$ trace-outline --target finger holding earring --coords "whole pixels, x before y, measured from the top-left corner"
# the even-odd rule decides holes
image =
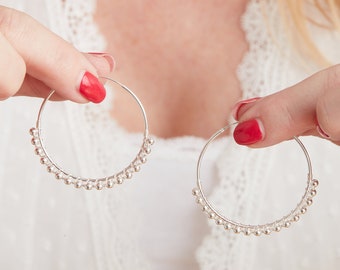
[[[261,98],[251,99],[251,103],[246,100],[236,104],[234,110],[234,116],[239,123],[234,132],[234,137],[236,142],[242,145],[247,145],[251,147],[264,147],[276,144],[282,141],[291,139],[295,136],[306,135],[312,135],[327,139],[339,145],[340,145],[340,103],[340,75],[340,64],[319,72],[299,83],[274,94]]]
[[[226,131],[230,131],[234,126],[239,123],[235,122],[227,125],[216,132],[208,139],[199,156],[197,164],[196,175],[196,186],[192,191],[192,193],[195,197],[196,203],[200,206],[202,210],[208,217],[210,219],[215,221],[216,225],[223,226],[225,230],[233,232],[238,234],[242,233],[247,236],[252,235],[260,236],[261,235],[268,235],[272,233],[281,231],[281,229],[290,227],[292,223],[299,221],[301,216],[307,212],[308,207],[312,205],[313,201],[313,198],[317,193],[316,189],[319,183],[316,179],[313,178],[312,163],[308,152],[306,148],[299,138],[294,137],[294,139],[300,148],[301,148],[307,162],[308,167],[307,180],[307,184],[301,199],[294,208],[281,218],[266,223],[258,224],[250,224],[241,222],[227,217],[218,210],[208,199],[202,185],[202,178],[201,173],[202,163],[204,159],[204,156],[210,145],[222,134]],[[225,198],[227,202],[229,198]]]
[[[40,158],[40,162],[46,167],[48,172],[54,174],[56,179],[61,180],[67,185],[71,185],[77,188],[85,188],[86,190],[90,190],[94,189],[101,190],[105,188],[111,188],[117,184],[121,184],[126,180],[132,178],[135,172],[138,172],[143,164],[147,162],[147,157],[151,152],[151,147],[155,141],[150,136],[147,116],[144,108],[138,97],[127,87],[119,82],[106,77],[103,79],[112,84],[116,84],[122,89],[126,91],[137,103],[143,116],[144,124],[144,128],[143,139],[140,148],[135,157],[125,168],[111,175],[104,177],[93,178],[77,176],[65,170],[54,161],[47,151],[42,136],[42,116],[46,105],[56,91],[52,90],[42,103],[37,117],[36,126],[30,129],[30,133],[32,137],[31,141],[35,148],[35,153]]]

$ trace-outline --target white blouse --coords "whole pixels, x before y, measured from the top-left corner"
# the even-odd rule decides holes
[[[313,138],[302,138],[312,158],[314,173],[320,184],[315,202],[299,222],[280,232],[261,237],[237,235],[225,230],[206,218],[190,193],[196,182],[196,162],[205,140],[195,137],[164,139],[157,138],[148,161],[132,179],[110,190],[96,191],[79,190],[65,185],[46,172],[46,168],[41,166],[30,142],[29,129],[34,126],[41,99],[14,98],[0,103],[0,165],[0,269],[48,269],[94,269],[98,270],[127,269],[216,269],[220,270],[283,269],[338,269],[340,264],[340,236],[337,232],[340,222],[340,183],[337,173],[340,157],[340,148],[324,140]],[[303,193],[307,179],[307,167],[303,154],[294,141],[264,149],[254,150],[234,144],[233,140],[224,136],[210,147],[203,165],[203,184],[211,201],[224,215],[246,223],[266,222],[282,216],[294,208]],[[49,151],[61,167],[83,176],[105,176],[125,166],[138,151],[142,135],[128,133],[109,117],[110,104],[115,92],[108,91],[109,96],[103,105],[80,105],[68,103],[48,103],[43,120],[44,136]],[[249,50],[238,69],[244,98],[267,95],[293,84],[313,73],[317,69],[305,70],[296,63],[293,50],[289,49],[282,26],[278,20],[275,0],[271,1],[267,19],[263,18],[260,1],[251,0],[243,17],[243,25],[249,44]],[[0,0],[1,4],[26,11],[83,51],[105,51],[105,41],[92,19],[96,1],[56,0],[8,1]],[[314,29],[316,43],[334,64],[340,60],[339,37],[322,30]],[[275,30],[275,38],[268,33],[268,24]],[[285,56],[277,43],[285,48]]]

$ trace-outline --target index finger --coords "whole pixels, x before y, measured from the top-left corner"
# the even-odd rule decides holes
[[[99,82],[97,73],[95,67],[77,50],[70,44],[46,28],[31,17],[21,12],[4,7],[0,7],[0,30],[8,41],[23,59],[26,65],[26,71],[28,75],[41,81],[46,85],[56,91],[59,95],[76,102],[84,102],[91,101],[91,91],[99,91],[100,99],[105,97],[105,90]]]
[[[333,92],[335,88],[340,86],[340,80],[334,75],[340,71],[340,64],[317,73],[299,83],[281,91],[242,106],[237,113],[240,124],[235,128],[234,135],[235,140],[241,144],[248,145],[252,147],[262,147],[269,146],[302,134],[314,134],[318,125],[318,115],[320,103],[329,92]],[[250,136],[258,135],[255,139],[251,140]],[[250,133],[256,131],[257,133]]]

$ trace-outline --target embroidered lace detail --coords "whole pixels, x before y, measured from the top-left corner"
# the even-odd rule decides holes
[[[152,269],[152,263],[146,259],[137,242],[142,217],[133,206],[134,201],[129,190],[129,183],[125,183],[128,187],[100,192],[83,192],[89,214],[95,256],[94,260],[98,270],[125,269]],[[243,17],[243,24],[250,49],[239,68],[238,73],[243,91],[244,98],[263,96],[281,89],[307,76],[292,64],[286,52],[284,57],[276,43],[286,44],[284,35],[277,35],[274,42],[272,36],[268,31],[267,25],[279,32],[283,29],[277,18],[276,4],[273,0],[267,9],[267,19],[262,18],[263,12],[260,0],[251,0]],[[320,253],[309,257],[305,253],[300,256],[289,253],[289,260],[280,256],[289,252],[291,244],[295,244],[294,236],[307,233],[297,224],[296,233],[288,234],[283,232],[278,236],[272,236],[271,241],[249,238],[229,233],[209,222],[210,232],[205,238],[197,251],[197,259],[201,269],[213,270],[274,269],[312,269],[310,262],[315,258],[320,258],[315,270],[324,267]],[[227,139],[225,155],[221,155],[216,167],[219,182],[211,195],[211,199],[221,210],[243,220],[254,219],[261,219],[268,206],[264,200],[271,190],[266,168],[271,168],[271,152],[254,151],[234,145]],[[77,153],[82,153],[76,161],[80,164],[90,164],[95,166],[79,166],[83,174],[106,175],[108,168],[119,168],[128,161],[138,148],[141,134],[128,134],[109,117],[108,107],[91,105],[78,106],[66,105],[72,139],[72,146]],[[52,29],[74,44],[79,49],[85,51],[103,51],[105,47],[105,40],[98,30],[92,18],[95,8],[96,1],[48,0],[46,4],[50,13]],[[167,140],[157,139],[152,158],[166,158],[180,161],[196,159],[204,143],[203,139],[192,137],[184,137]],[[322,240],[321,233],[309,236],[303,240],[305,244],[300,244],[301,250],[305,250],[314,243],[318,246]],[[325,217],[339,218],[339,202],[333,202],[333,207]],[[335,249],[333,254],[328,253],[335,270],[340,251]],[[331,237],[327,237],[329,246],[340,245]],[[321,211],[314,211],[314,215],[318,216]],[[308,228],[314,234],[316,229]],[[292,189],[295,189],[293,176]],[[270,211],[276,211],[274,206]],[[302,225],[308,226],[308,221]],[[294,260],[293,266],[289,261]]]
[[[136,243],[139,219],[140,214],[133,212],[133,198],[123,189],[118,190],[106,190],[99,193],[84,193],[87,209],[88,207],[91,227],[92,239],[94,246],[94,260],[98,270],[121,269],[149,269],[148,263],[143,256]],[[109,175],[108,168],[114,169],[125,167],[120,164],[126,161],[124,153],[134,153],[135,145],[131,145],[131,149],[122,149],[120,142],[125,138],[122,130],[118,128],[109,116],[108,108],[103,106],[98,107],[90,104],[82,106],[71,104],[66,105],[69,122],[69,127],[73,136],[72,144],[76,152],[83,154],[77,157],[82,175],[104,176]],[[55,14],[51,17],[59,19],[52,21],[52,29],[69,41],[81,51],[105,51],[106,41],[99,31],[93,20],[96,4],[95,0],[84,1],[60,0],[50,1],[49,12],[58,12],[57,17]],[[86,166],[80,164],[90,164],[94,166]]]
[[[277,177],[273,171],[280,171],[283,159],[293,163],[299,153],[297,147],[292,148],[293,154],[283,148],[277,155],[265,148],[265,152],[238,148],[228,145],[228,156],[221,157],[217,165],[220,182],[212,194],[211,199],[220,211],[241,221],[248,220],[254,224],[256,220],[261,220],[270,213],[283,213],[281,207],[276,203],[275,190],[284,190],[288,182],[292,190],[288,198],[280,203],[284,204],[299,199],[299,193],[303,193],[303,187],[298,184],[299,179],[303,179],[305,176],[290,175],[287,170],[282,172],[287,178],[273,184],[271,179]],[[238,74],[243,92],[243,98],[249,98],[268,95],[291,85],[310,75],[311,71],[303,70],[294,57],[294,52],[285,38],[283,26],[278,18],[278,14],[276,1],[270,1],[264,12],[263,5],[260,0],[253,0],[248,3],[247,9],[243,17],[243,26],[249,46],[249,50],[239,67]],[[197,257],[202,269],[230,270],[235,269],[241,270],[258,269],[318,269],[322,265],[319,260],[318,266],[313,266],[318,248],[311,251],[314,255],[302,251],[309,250],[308,243],[317,242],[322,236],[316,231],[310,234],[306,235],[299,222],[288,237],[285,231],[273,236],[254,239],[247,237],[227,232],[220,226],[216,226],[213,222],[209,222],[211,229],[211,234],[206,237],[197,252]],[[294,248],[294,254],[290,251],[289,260],[283,255],[277,254],[287,254],[294,244],[294,237],[304,238],[299,249]],[[303,160],[299,160],[290,170],[297,172],[302,170]],[[319,169],[323,162],[317,159],[317,155],[313,155],[313,162]],[[335,58],[333,49],[329,52],[325,49],[326,45],[319,41],[323,47],[323,51],[332,55],[333,59],[338,59],[339,55]],[[314,140],[307,148],[312,151],[318,146]],[[313,217],[307,216],[303,226],[308,226],[307,222],[312,222]],[[327,36],[323,39],[318,35],[316,40],[328,40],[332,37]],[[321,215],[316,209],[312,209],[314,215]],[[331,268],[335,269],[337,265],[333,262]],[[334,45],[334,40],[327,42]],[[266,198],[274,204],[266,202]],[[316,225],[318,218],[314,216]]]

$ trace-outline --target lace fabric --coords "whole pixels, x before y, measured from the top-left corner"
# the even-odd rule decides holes
[[[159,184],[159,189],[153,188],[162,176],[163,164],[183,164],[173,168],[182,172],[181,176],[194,185],[195,176],[187,166],[195,165],[199,153],[205,141],[201,138],[187,137],[166,140],[158,138],[149,162],[135,178],[114,190],[98,192],[79,192],[71,190],[59,183],[49,184],[50,178],[40,168],[37,160],[26,156],[32,153],[24,136],[13,136],[18,129],[23,135],[31,126],[17,128],[23,116],[22,108],[27,108],[24,120],[33,124],[38,103],[23,99],[22,106],[13,106],[21,101],[10,101],[3,104],[1,116],[11,113],[10,118],[1,118],[5,127],[1,137],[3,153],[14,153],[8,142],[15,140],[16,156],[0,155],[4,165],[0,171],[1,179],[18,179],[30,174],[30,183],[17,187],[12,183],[2,181],[2,205],[8,203],[14,212],[21,215],[16,226],[10,222],[1,224],[0,231],[8,245],[6,255],[0,262],[4,269],[13,269],[13,260],[6,260],[21,240],[24,244],[19,249],[22,258],[16,262],[20,269],[68,269],[72,267],[103,270],[114,269],[158,269],[156,265],[161,265],[163,269],[274,269],[337,269],[340,262],[340,238],[334,234],[340,219],[339,203],[336,199],[340,188],[340,182],[336,179],[336,169],[340,154],[335,146],[313,139],[305,139],[315,165],[315,175],[322,177],[317,202],[303,219],[289,230],[264,238],[247,237],[226,232],[212,222],[194,227],[206,221],[190,195],[190,184],[183,183],[183,190],[169,190],[175,188],[167,182]],[[281,213],[280,204],[270,203],[279,198],[277,191],[289,191],[289,198],[284,197],[282,202],[288,202],[298,197],[305,181],[304,169],[296,158],[297,147],[282,149],[278,152],[267,149],[256,151],[234,145],[229,138],[217,142],[208,161],[218,181],[209,196],[222,212],[241,220],[260,221],[274,213]],[[142,134],[129,134],[109,117],[109,106],[77,105],[65,103],[58,105],[63,115],[52,115],[51,126],[69,130],[68,144],[63,147],[63,162],[72,161],[82,175],[105,175],[109,173],[108,168],[119,168],[128,161],[138,148]],[[263,96],[279,90],[301,80],[310,74],[297,66],[292,59],[293,52],[289,48],[284,56],[275,43],[287,44],[280,23],[276,18],[277,14],[275,0],[268,7],[268,17],[264,20],[261,1],[251,0],[243,17],[243,25],[250,48],[238,70],[244,97]],[[95,0],[82,1],[64,0],[39,1],[48,10],[48,19],[44,22],[82,51],[105,51],[105,40],[98,30],[92,18],[96,4]],[[163,212],[169,211],[169,216],[179,220],[180,211],[170,212],[175,207],[189,207],[184,214],[190,213],[190,220],[181,225],[189,238],[186,242],[193,242],[196,246],[196,260],[199,265],[192,263],[194,254],[177,254],[177,249],[182,252],[191,251],[192,247],[183,248],[180,243],[167,249],[163,262],[156,262],[146,255],[143,248],[152,238],[152,231],[144,228],[158,223],[157,219],[167,218]],[[329,34],[318,32],[317,41],[335,62],[340,56],[332,45],[336,43]],[[164,211],[150,213],[139,204],[146,196],[151,197],[156,192],[157,204],[164,206]],[[189,257],[189,261],[181,261],[182,265],[164,265],[171,256]],[[15,220],[15,215],[2,206],[1,216],[9,220]],[[16,159],[27,168],[24,172],[17,172],[11,163]],[[268,22],[279,34],[274,41],[267,28]],[[282,160],[293,161],[290,168],[282,172]],[[52,228],[58,235],[57,244],[49,239]],[[46,230],[44,216],[48,219],[51,230]],[[30,6],[32,12],[38,16],[41,11]],[[54,212],[50,209],[64,209],[64,212]],[[22,226],[22,219],[26,219],[28,226]],[[175,229],[181,227],[168,221]],[[47,202],[48,207],[36,207]],[[198,233],[188,233],[193,227]],[[158,248],[163,249],[163,243],[158,243]],[[23,203],[25,212],[19,208]],[[65,120],[60,126],[60,117]],[[175,196],[166,196],[173,191]],[[141,231],[150,233],[141,236]],[[54,249],[60,253],[52,255]],[[164,231],[170,234],[171,229]]]

